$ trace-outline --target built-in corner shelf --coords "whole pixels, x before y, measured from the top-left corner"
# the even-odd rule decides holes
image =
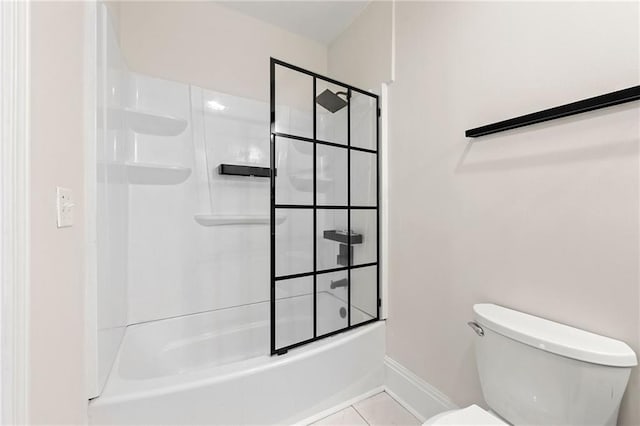
[[[184,132],[188,124],[187,120],[167,115],[163,115],[129,108],[125,108],[123,111],[124,120],[128,128],[138,133],[159,136],[177,136]]]
[[[125,165],[128,182],[131,184],[158,185],[173,185],[185,182],[191,174],[191,169],[186,167],[174,165],[144,164],[146,163],[126,163]]]
[[[229,215],[211,214],[209,215],[198,215],[194,216],[195,221],[201,225],[209,227],[214,226],[243,225],[270,225],[270,215]],[[276,216],[276,224],[280,224],[284,222],[286,218],[285,216]]]
[[[290,175],[289,179],[291,183],[294,188],[300,191],[309,192],[313,192],[313,177],[309,174],[304,175]],[[324,192],[328,191],[333,183],[333,179],[318,177],[316,180],[316,190],[319,192]]]

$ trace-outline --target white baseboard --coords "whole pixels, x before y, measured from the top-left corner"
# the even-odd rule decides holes
[[[391,358],[387,356],[385,358],[385,391],[398,402],[402,405],[422,422],[431,417],[441,412],[459,408],[450,398],[434,387],[420,378],[414,373]]]
[[[375,388],[354,398],[339,404],[296,423],[300,425],[308,425],[357,403],[372,396],[384,391],[422,422],[435,415],[445,411],[459,408],[449,397],[388,356],[385,356],[385,384]]]

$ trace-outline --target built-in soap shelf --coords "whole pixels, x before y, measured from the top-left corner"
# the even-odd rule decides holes
[[[183,133],[188,124],[188,120],[168,115],[159,114],[147,111],[130,108],[126,108],[121,110],[125,124],[130,129],[138,133],[159,136],[177,136]]]
[[[309,192],[313,192],[313,176],[310,174],[294,174],[289,176],[289,180],[294,188],[300,191]],[[316,177],[316,188],[317,192],[324,192],[328,191],[333,183],[333,180],[331,179],[320,177]]]
[[[150,164],[130,162],[123,165],[126,170],[127,179],[130,184],[157,185],[173,185],[185,182],[189,177],[191,173],[191,169],[186,167],[175,165],[170,165]]]
[[[217,226],[240,225],[270,225],[270,215],[239,215],[209,214],[207,215],[199,215],[193,216],[196,222],[203,226]],[[286,220],[286,216],[276,216],[276,224],[281,224]]]

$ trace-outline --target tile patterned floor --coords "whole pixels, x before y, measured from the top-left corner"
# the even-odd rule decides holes
[[[322,419],[312,424],[315,426],[357,426],[361,425],[382,426],[411,426],[420,425],[420,421],[409,412],[385,392],[382,392],[371,397],[354,404],[349,407]]]

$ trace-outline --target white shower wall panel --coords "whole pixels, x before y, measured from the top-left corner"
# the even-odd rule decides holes
[[[194,92],[200,90],[202,103],[196,104],[197,98],[194,94],[194,115],[202,119],[202,130],[209,175],[210,189],[210,206],[212,213],[237,214],[269,214],[269,178],[263,178],[220,175],[216,169],[222,163],[266,167],[270,164],[269,126],[269,107],[267,103],[201,89],[193,87]]]
[[[129,217],[129,324],[183,314],[189,305],[190,288],[184,283],[193,283],[195,275],[195,250],[194,243],[198,230],[192,219],[197,197],[196,188],[191,173],[186,181],[173,184],[154,184],[153,179],[146,184],[130,184]],[[186,128],[177,135],[166,135],[129,131],[128,140],[132,149],[128,164],[158,167],[161,174],[163,167],[181,167],[194,169],[194,152],[190,119],[190,90],[188,85],[152,78],[138,74],[131,74],[127,103],[130,110],[141,111],[155,117],[187,121]]]
[[[95,177],[95,245],[96,267],[95,272],[97,305],[94,313],[97,329],[96,347],[89,352],[96,357],[89,381],[89,393],[94,397],[103,387],[115,358],[127,323],[128,204],[129,188],[122,169],[113,165],[126,160],[128,153],[124,124],[121,112],[127,85],[127,68],[120,51],[115,30],[106,8],[102,5],[97,10],[97,31],[99,35],[97,47],[97,123],[95,157],[96,162]]]
[[[181,228],[177,226],[157,233],[158,226],[164,225],[163,219],[171,216],[180,217],[180,211],[167,211],[163,218],[144,221],[144,217],[137,218],[132,216],[132,223],[138,223],[139,228],[131,233],[134,238],[151,240],[156,246],[148,246],[143,242],[132,246],[132,251],[136,252],[138,265],[149,265],[145,268],[132,268],[136,273],[131,280],[130,314],[132,323],[176,316],[262,301],[268,299],[268,255],[269,239],[267,226],[258,226],[248,229],[237,227],[202,227],[193,221],[193,214],[187,219],[194,222]],[[185,232],[187,227],[199,227],[192,232]]]
[[[154,78],[136,73],[130,73],[129,80],[129,89],[127,95],[127,105],[129,109],[149,114],[154,117],[163,118],[170,120],[187,120],[187,127],[177,135],[172,134],[162,135],[131,131],[130,135],[133,148],[133,156],[131,160],[142,163],[150,163],[162,165],[170,165],[175,164],[191,167],[194,161],[190,121],[190,85]]]
[[[185,181],[171,185],[130,185],[130,209],[129,324],[266,301],[269,296],[269,228],[267,224],[205,227],[195,221],[195,215],[269,215],[269,179],[218,175],[217,166],[222,163],[269,167],[268,106],[264,103],[209,91],[183,84],[133,75],[128,104],[133,108],[161,116],[188,120],[186,130],[176,136],[160,136],[131,132],[129,136],[133,149],[131,161],[135,163],[178,166],[190,169],[191,173]]]

